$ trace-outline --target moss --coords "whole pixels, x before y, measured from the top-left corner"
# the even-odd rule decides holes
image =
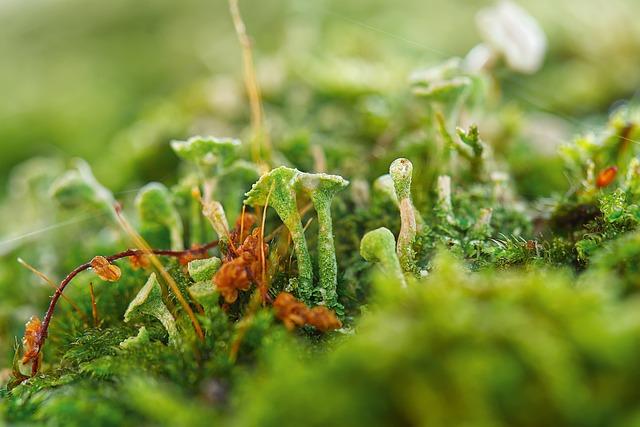
[[[39,215],[58,215],[46,205],[42,181],[53,181],[51,193],[62,207],[102,215],[68,233],[38,237],[34,246],[21,246],[16,255],[39,262],[51,277],[64,277],[96,256],[112,257],[122,274],[116,283],[105,283],[89,272],[76,274],[64,292],[89,319],[88,323],[62,301],[48,311],[52,318],[41,371],[30,378],[11,369],[2,372],[7,387],[0,392],[0,415],[11,424],[48,425],[445,425],[632,425],[638,421],[637,394],[640,319],[638,305],[640,194],[640,116],[633,102],[614,109],[600,128],[566,141],[557,154],[541,153],[523,123],[538,116],[508,99],[512,70],[523,70],[501,51],[474,68],[473,50],[466,58],[447,60],[414,75],[409,86],[390,85],[370,62],[337,61],[333,68],[281,64],[284,82],[262,99],[272,136],[269,168],[249,162],[249,143],[230,138],[198,137],[171,143],[176,155],[186,161],[172,185],[151,184],[140,189],[136,227],[162,263],[136,272],[124,259],[129,235],[116,230],[115,195],[97,181],[84,162],[55,181],[41,171],[26,172],[16,189],[35,179],[32,199],[41,204]],[[13,310],[12,319],[0,317],[1,337],[22,333],[16,326],[47,306],[46,293],[25,291],[33,280],[1,266],[2,311]],[[292,292],[310,307],[318,304],[337,312],[344,327],[328,334],[309,326],[289,332],[270,307],[281,292]],[[208,91],[201,82],[187,98],[170,100],[179,127],[220,128],[245,135],[246,111],[215,111],[216,123],[207,121],[213,111],[192,111]],[[236,301],[227,304],[211,279],[215,272],[233,259],[243,287]],[[263,258],[243,252],[242,242],[252,230],[239,226],[249,214],[256,216],[257,238],[267,244]],[[126,309],[152,287],[160,321],[147,310],[135,317]],[[172,113],[146,122],[149,131],[167,129]],[[125,193],[115,193],[128,215],[136,203]],[[194,332],[193,323],[201,324],[203,335]],[[94,282],[94,306],[88,287]],[[184,250],[194,243],[207,245]]]

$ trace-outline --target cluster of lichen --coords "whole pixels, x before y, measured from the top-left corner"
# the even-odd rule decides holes
[[[636,408],[640,319],[633,294],[638,290],[640,191],[639,117],[636,109],[626,105],[613,112],[602,136],[581,136],[561,148],[570,181],[563,196],[542,203],[520,193],[514,172],[493,140],[484,140],[481,126],[455,127],[459,116],[485,109],[487,70],[472,69],[455,59],[413,76],[413,98],[388,106],[377,94],[345,89],[334,102],[366,104],[358,130],[344,124],[318,152],[307,134],[275,142],[274,168],[259,175],[245,145],[234,139],[198,137],[170,144],[188,165],[180,180],[171,187],[155,182],[141,188],[126,215],[134,217],[135,229],[154,248],[187,254],[185,248],[217,238],[219,245],[203,259],[167,261],[155,273],[121,263],[122,276],[116,283],[105,283],[90,275],[79,275],[65,292],[87,314],[93,309],[87,288],[95,280],[99,327],[90,327],[62,302],[55,310],[42,371],[31,378],[18,367],[20,348],[16,348],[13,375],[1,393],[0,413],[11,422],[57,425],[197,425],[214,422],[232,425],[574,425],[635,424],[640,416]],[[96,181],[85,162],[55,180],[50,193],[62,207],[92,211],[95,219],[83,232],[83,240],[66,242],[70,260],[59,267],[65,273],[96,255],[119,252],[132,243],[121,233],[114,195]],[[256,286],[240,289],[233,301],[226,300],[212,279],[229,257],[234,244],[231,221],[243,216],[243,203],[264,220],[261,232],[269,241],[261,276],[250,279]],[[307,305],[334,309],[346,326],[338,332],[324,333],[309,326],[291,333],[269,304],[281,292],[290,292]],[[513,58],[505,58],[509,67],[525,67]],[[299,172],[317,167],[334,174]],[[370,136],[380,137],[378,147],[370,147]],[[506,114],[487,106],[484,114]],[[347,150],[342,141],[351,138],[353,143]],[[397,144],[384,143],[390,133]]]

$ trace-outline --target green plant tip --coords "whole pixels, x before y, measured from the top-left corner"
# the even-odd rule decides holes
[[[184,248],[183,241],[183,227],[181,218],[171,199],[171,193],[163,184],[155,182],[146,185],[140,189],[135,202],[138,214],[141,221],[141,228],[159,226],[168,229],[171,241],[171,248],[174,250],[181,250]]]
[[[116,222],[118,222],[113,209],[115,202],[113,195],[108,189],[98,182],[92,172],[90,166],[83,160],[77,159],[74,161],[76,169],[70,170],[65,173],[53,182],[49,190],[52,197],[65,209],[79,209],[86,208],[95,209],[105,214]]]
[[[396,253],[396,244],[394,235],[390,230],[384,227],[380,227],[365,234],[361,240],[360,247],[360,254],[367,262],[379,263],[384,273],[390,277],[398,281],[402,287],[406,287],[406,281]]]
[[[399,202],[405,198],[410,198],[410,192],[413,167],[412,162],[405,158],[400,158],[393,161],[389,169],[389,173],[393,181],[397,198]]]

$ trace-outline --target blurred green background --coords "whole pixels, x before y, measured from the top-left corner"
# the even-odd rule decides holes
[[[60,216],[47,199],[47,185],[77,157],[86,158],[99,180],[122,197],[151,179],[172,183],[179,163],[167,144],[173,138],[185,138],[197,133],[239,137],[247,136],[249,116],[243,88],[241,54],[225,0],[152,0],[99,2],[82,0],[0,0],[0,293],[0,360],[8,362],[13,336],[21,336],[24,323],[31,314],[43,312],[50,290],[14,261],[17,256],[27,257],[55,279],[70,266],[59,264],[54,251],[65,247],[65,233],[87,233],[91,229],[66,226],[88,218]],[[454,56],[463,56],[480,41],[474,20],[476,12],[494,1],[379,0],[345,1],[270,0],[272,1],[239,1],[253,43],[256,62],[267,105],[295,104],[295,96],[350,83],[348,68],[364,63],[369,74],[355,74],[355,82],[365,85],[370,81],[384,86],[383,91],[406,90],[410,70]],[[502,97],[520,110],[541,113],[540,123],[550,123],[552,144],[575,131],[584,132],[601,120],[616,101],[633,99],[640,85],[640,3],[636,0],[528,0],[519,2],[537,19],[550,40],[544,69],[532,76],[511,75],[500,81]],[[511,158],[515,162],[529,158],[527,150]],[[287,99],[279,95],[293,84]]]
[[[196,80],[225,75],[236,81],[241,75],[241,58],[225,0],[188,0],[178,3],[165,0],[90,2],[75,0],[3,1],[0,7],[0,142],[0,178],[4,185],[12,166],[33,156],[85,157],[93,166],[99,179],[108,185],[123,188],[130,177],[112,173],[117,137],[149,108],[163,102],[169,103]],[[473,19],[478,9],[494,2],[453,0],[448,2],[403,0],[391,2],[380,0],[343,2],[329,1],[276,0],[267,2],[240,2],[250,34],[254,37],[258,67],[269,68],[274,62],[317,59],[319,66],[330,67],[336,58],[365,58],[398,74],[448,56],[462,56],[480,40]],[[507,94],[519,102],[545,108],[579,119],[584,115],[606,111],[614,100],[632,96],[640,81],[640,28],[634,21],[640,8],[635,0],[538,1],[519,1],[539,20],[550,41],[546,68],[536,76],[513,79]],[[164,144],[167,139],[189,135],[186,129],[176,129],[153,143]],[[166,171],[150,167],[142,172],[155,178],[165,175]]]

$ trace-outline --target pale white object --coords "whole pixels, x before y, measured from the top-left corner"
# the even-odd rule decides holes
[[[525,10],[513,2],[506,0],[501,0],[496,6],[480,10],[475,18],[482,38],[489,47],[503,55],[508,66],[515,71],[527,74],[535,73],[542,65],[546,51],[547,43],[546,36],[534,18]]]

